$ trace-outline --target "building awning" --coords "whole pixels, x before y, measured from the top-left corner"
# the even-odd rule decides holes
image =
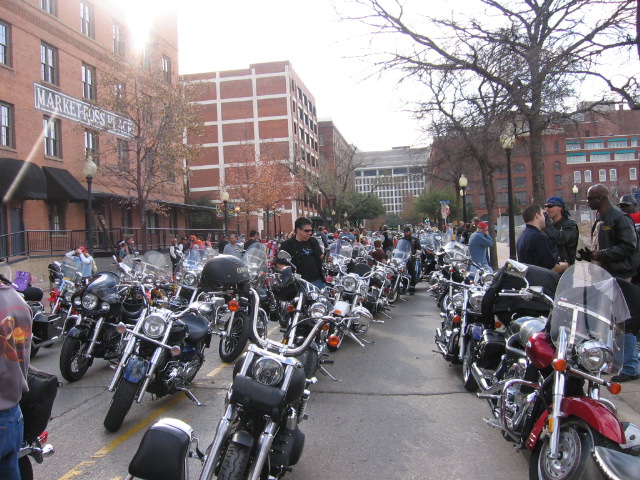
[[[63,201],[76,202],[87,201],[88,197],[88,192],[86,188],[68,171],[63,169],[45,166],[42,169],[46,178],[47,184],[46,193],[47,191],[47,201],[53,203]]]
[[[46,181],[44,173],[40,167],[30,162],[9,158],[0,158],[0,190],[0,194],[3,204],[13,198],[17,198],[33,200],[44,200],[46,197]]]

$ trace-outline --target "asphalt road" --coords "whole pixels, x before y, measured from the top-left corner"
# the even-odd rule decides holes
[[[362,348],[348,338],[334,357],[335,364],[328,367],[339,382],[320,375],[318,383],[311,387],[312,394],[308,410],[310,418],[300,425],[306,436],[305,450],[299,463],[285,478],[294,479],[486,479],[528,479],[528,452],[518,452],[495,430],[486,425],[482,418],[490,415],[486,403],[462,388],[460,367],[451,365],[434,351],[434,331],[439,321],[435,302],[427,295],[424,285],[419,285],[415,296],[399,301],[384,324],[373,324],[366,338],[375,343]],[[198,407],[182,394],[157,400],[147,396],[142,404],[134,404],[119,432],[110,435],[102,425],[112,394],[106,390],[113,373],[105,361],[98,359],[81,381],[66,384],[59,390],[48,431],[57,453],[34,467],[36,479],[72,479],[117,480],[127,476],[127,467],[146,428],[159,418],[169,416],[185,421],[192,426],[203,450],[211,442],[217,422],[223,412],[224,398],[231,379],[231,365],[221,364],[215,338],[205,364],[198,376],[193,392],[206,406]],[[41,350],[32,362],[36,367],[59,375],[59,345]],[[200,462],[190,460],[191,479],[198,479]]]

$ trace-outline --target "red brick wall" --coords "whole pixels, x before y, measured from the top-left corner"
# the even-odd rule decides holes
[[[222,125],[223,137],[221,140],[226,142],[237,141],[245,141],[254,140],[253,122],[244,122],[243,123],[231,124]]]
[[[259,78],[256,81],[256,87],[257,95],[261,96],[265,95],[284,94],[286,93],[286,81],[284,76],[277,77],[273,77]]]
[[[252,119],[254,115],[253,108],[253,103],[252,99],[247,101],[231,102],[226,102],[221,104],[222,120]]]
[[[283,116],[287,114],[287,98],[272,98],[270,99],[258,99],[258,113],[259,117]]]
[[[234,80],[224,81],[220,82],[220,95],[222,99],[235,98],[249,97],[253,95],[252,82],[250,79],[244,79],[242,80]]]
[[[288,121],[284,119],[282,120],[275,120],[263,121],[259,122],[259,132],[260,138],[264,139],[269,138],[280,138],[288,136]]]

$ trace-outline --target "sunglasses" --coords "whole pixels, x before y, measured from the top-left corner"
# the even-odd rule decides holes
[[[312,232],[314,230],[310,229],[301,229],[303,232],[308,233]]]
[[[549,208],[558,207],[558,205],[546,204],[545,203],[544,208]]]
[[[598,195],[594,196],[587,196],[587,201],[591,201],[599,198],[603,198],[602,197],[601,195]]]

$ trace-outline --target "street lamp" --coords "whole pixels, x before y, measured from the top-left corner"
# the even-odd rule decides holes
[[[463,222],[466,223],[466,189],[468,184],[468,180],[464,174],[461,174],[461,175],[458,182],[460,187],[461,187],[460,194],[462,198],[463,206]]]
[[[92,205],[92,182],[97,172],[97,166],[94,162],[91,154],[88,154],[83,165],[83,173],[87,181],[88,188],[87,223],[87,246],[90,254],[92,257],[94,252],[93,241],[93,228]]]
[[[235,207],[235,212],[237,219],[237,232],[238,236],[240,234],[239,229],[239,224],[240,218],[239,220],[241,208],[238,206]]]
[[[572,188],[572,191],[574,195],[574,210],[578,211],[577,210],[577,195],[579,190],[577,186],[574,184]]]
[[[502,134],[500,139],[501,147],[505,150],[507,162],[508,197],[509,238],[509,255],[510,259],[516,259],[515,221],[514,218],[513,191],[511,164],[511,153],[515,143],[515,135],[510,131]]]
[[[223,202],[224,214],[224,236],[228,236],[227,226],[227,222],[228,212],[227,210],[229,198],[230,198],[229,194],[226,190],[221,192],[220,197],[221,201]]]

